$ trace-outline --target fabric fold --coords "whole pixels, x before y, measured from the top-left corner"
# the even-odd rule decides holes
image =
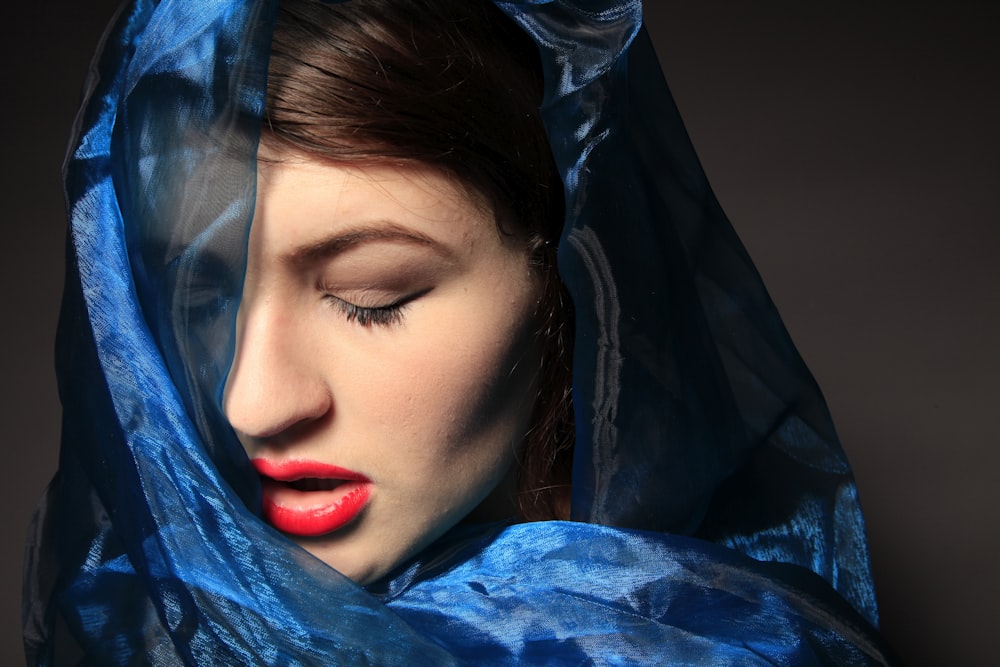
[[[537,41],[547,79],[542,115],[565,187],[567,213],[558,264],[577,311],[573,385],[577,432],[573,480],[573,521],[458,527],[389,577],[363,590],[260,520],[260,483],[222,412],[221,397],[232,354],[256,185],[256,158],[276,0],[137,0],[119,11],[96,59],[64,174],[71,227],[57,347],[63,428],[60,468],[40,508],[27,546],[24,603],[25,644],[29,664],[581,664],[702,664],[706,661],[772,664],[880,664],[891,660],[871,626],[877,616],[856,489],[818,389],[794,348],[752,264],[712,194],[682,125],[641,22],[641,2],[604,0],[495,3]]]

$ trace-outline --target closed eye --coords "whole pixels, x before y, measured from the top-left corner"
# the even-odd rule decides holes
[[[402,323],[405,307],[431,290],[427,289],[384,305],[364,306],[351,302],[328,292],[323,297],[344,315],[348,322],[355,322],[364,327],[397,325]]]

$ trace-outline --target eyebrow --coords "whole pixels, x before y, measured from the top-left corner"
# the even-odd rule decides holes
[[[297,266],[306,265],[329,259],[347,250],[369,243],[385,242],[410,244],[425,247],[444,257],[450,257],[454,254],[449,248],[431,237],[420,232],[389,222],[381,222],[375,224],[345,231],[296,248],[285,255],[285,262]]]

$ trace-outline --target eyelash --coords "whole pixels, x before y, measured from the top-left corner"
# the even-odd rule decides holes
[[[325,294],[324,298],[340,311],[348,322],[355,322],[363,327],[382,326],[390,326],[400,324],[403,319],[403,310],[412,301],[426,294],[430,290],[425,290],[402,298],[392,303],[380,306],[368,307],[358,305],[347,301],[329,293]]]
[[[405,300],[382,306],[374,307],[364,307],[351,303],[332,295],[327,295],[324,297],[341,312],[349,322],[356,322],[363,327],[380,326],[388,326],[399,324],[402,320],[402,309],[407,304]]]

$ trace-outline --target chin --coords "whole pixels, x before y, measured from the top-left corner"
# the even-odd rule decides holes
[[[288,536],[297,544],[316,558],[362,587],[384,576],[394,567],[396,563],[388,563],[362,557],[356,551],[366,552],[370,557],[372,549],[351,548],[346,535],[328,535],[316,537],[308,537]]]

